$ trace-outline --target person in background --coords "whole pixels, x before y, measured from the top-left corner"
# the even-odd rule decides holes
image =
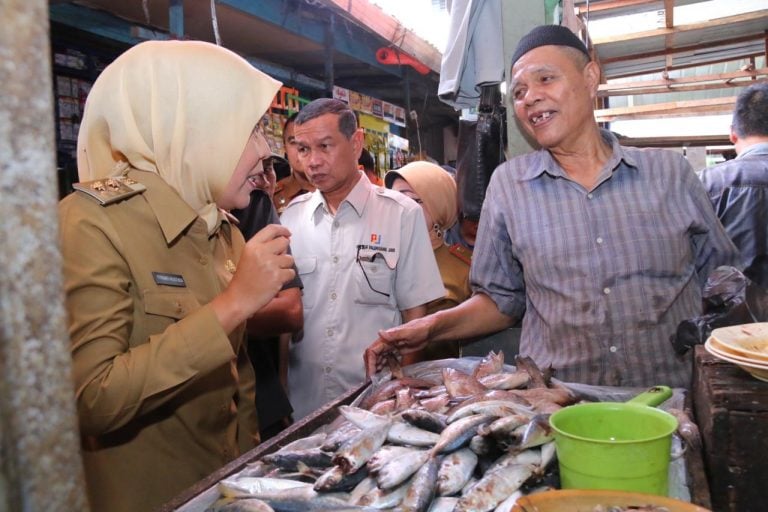
[[[476,240],[479,221],[466,216],[463,212],[459,211],[457,221],[448,231],[446,235],[446,243],[452,245],[459,245],[471,251],[473,250]]]
[[[432,251],[421,207],[401,194],[371,184],[356,165],[363,146],[363,136],[354,113],[344,102],[332,99],[318,99],[303,107],[295,121],[295,138],[303,168],[317,191],[294,199],[282,214],[281,221],[292,233],[291,246],[303,284],[304,338],[292,345],[288,373],[290,398],[297,420],[364,381],[365,373],[361,358],[368,342],[378,331],[424,315],[427,303],[444,296],[445,292]]]
[[[457,189],[456,182],[450,174],[435,164],[420,161],[410,163],[397,170],[387,172],[384,180],[387,188],[400,192],[413,200],[422,207],[431,243],[445,289],[445,296],[427,304],[427,315],[432,313],[458,305],[470,297],[472,293],[469,283],[469,273],[472,251],[458,244],[447,246],[444,238],[448,228],[456,223],[457,213]],[[426,346],[424,353],[413,356],[407,363],[460,356],[458,341]]]
[[[358,162],[359,169],[363,171],[371,183],[377,186],[382,186],[384,185],[383,181],[376,171],[374,159],[371,153],[367,149],[363,148],[359,157]]]
[[[294,134],[294,125],[298,112],[289,116],[286,121],[283,128],[283,141],[286,153],[286,158],[290,166],[291,172],[289,176],[279,180],[276,185],[273,196],[273,202],[279,215],[295,196],[314,191],[315,187],[310,183],[304,171],[303,166],[298,157]]]
[[[281,369],[287,369],[286,353],[287,341],[281,342],[281,334],[299,332],[303,325],[303,311],[301,301],[301,281],[297,275],[293,280],[285,284],[276,297],[247,320],[247,339],[248,353],[256,375],[256,406],[258,415],[261,440],[269,439],[290,425],[292,410],[287,394],[286,380],[281,373]],[[265,179],[258,182],[258,189],[252,192],[250,205],[244,209],[233,210],[232,214],[239,220],[238,226],[247,241],[266,226],[272,224],[280,224],[279,218],[272,202],[272,194],[276,181],[276,168],[289,169],[287,162],[281,157],[273,154],[271,158],[265,161]]]
[[[690,387],[692,360],[677,358],[669,339],[681,321],[701,314],[702,288],[711,269],[736,263],[738,254],[709,205],[705,190],[683,156],[667,150],[623,148],[612,134],[599,128],[592,113],[601,74],[581,40],[563,26],[539,26],[520,39],[512,58],[509,92],[518,121],[542,149],[506,161],[494,171],[486,193],[470,274],[474,295],[460,305],[382,332],[366,353],[367,372],[374,372],[387,358],[423,348],[429,342],[464,339],[489,334],[508,327],[522,317],[521,355],[532,357],[541,368],[552,366],[561,380],[597,385],[644,386],[664,384],[676,387]]]
[[[738,96],[732,120],[730,137],[738,157],[701,171],[700,175],[716,213],[731,239],[740,251],[745,275],[764,289],[768,289],[768,83],[762,82],[746,87]]]
[[[269,226],[245,242],[226,211],[247,206],[257,183],[263,180],[263,162],[271,152],[257,125],[281,85],[229,50],[201,41],[150,41],[133,46],[102,71],[88,96],[78,138],[78,169],[80,181],[75,192],[62,200],[59,208],[65,297],[87,489],[92,510],[118,512],[153,510],[258,443],[258,421],[254,405],[254,374],[242,339],[246,320],[270,302],[283,285],[295,277],[292,257],[287,254],[290,233],[282,226]]]

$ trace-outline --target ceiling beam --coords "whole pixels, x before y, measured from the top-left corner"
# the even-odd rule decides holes
[[[733,24],[748,21],[765,20],[768,24],[768,9],[764,9],[758,11],[708,20],[704,22],[682,25],[671,28],[663,28],[646,31],[625,33],[617,35],[592,38],[592,43],[597,46],[608,43],[628,41],[636,41],[636,40],[695,31],[703,29],[711,29],[714,27],[728,27]],[[720,45],[714,43],[709,46]],[[755,34],[755,39],[759,36]]]
[[[665,24],[666,28],[670,29],[674,27],[674,0],[664,0]]]
[[[724,98],[716,98],[670,102],[595,110],[595,118],[597,122],[610,122],[618,120],[645,119],[702,115],[725,114],[732,113],[737,97],[726,97]]]
[[[612,1],[608,1],[593,3],[586,3],[578,6],[578,15],[585,14],[588,12],[592,13],[624,8],[639,5],[648,4],[649,0],[614,0]]]
[[[639,52],[629,55],[625,55],[601,59],[604,64],[634,60],[638,60],[651,57],[656,57],[671,54],[690,52],[721,46],[734,45],[746,42],[761,40],[765,37],[762,33],[750,35],[698,44],[696,45],[682,46],[647,52]],[[748,57],[751,53],[743,56]],[[729,60],[734,60],[737,58],[733,58]]]
[[[735,87],[746,85],[744,81],[751,83],[759,76],[768,76],[768,67],[755,70],[751,70],[667,79],[651,80],[605,84],[599,84],[598,91],[598,97],[619,96],[701,90]]]
[[[398,48],[405,53],[413,57],[434,71],[439,73],[441,64],[442,56],[440,51],[432,45],[417,35],[393,17],[383,12],[379,7],[372,4],[367,0],[357,0],[353,2],[348,0],[324,0],[328,5],[350,18],[356,23],[367,28],[374,33]]]
[[[655,147],[668,148],[712,146],[733,144],[729,141],[727,133],[722,135],[683,136],[644,137],[619,137],[619,141],[622,146],[647,147]]]

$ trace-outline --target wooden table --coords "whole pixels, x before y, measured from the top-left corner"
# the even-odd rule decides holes
[[[755,512],[768,510],[768,384],[754,378],[737,366],[714,357],[701,346],[696,346],[695,351],[693,401],[696,420],[701,432],[704,446],[704,457],[712,499],[712,507],[715,512]]]

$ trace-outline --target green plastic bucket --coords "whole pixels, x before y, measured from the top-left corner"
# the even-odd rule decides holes
[[[651,406],[658,405],[671,396],[671,389],[665,386],[657,386],[625,403],[605,402],[578,404],[561,409],[550,416],[550,423],[555,432],[555,438],[562,488],[581,489],[604,489],[630,491],[666,496],[668,492],[668,472],[670,460],[671,436],[678,424],[674,416]]]

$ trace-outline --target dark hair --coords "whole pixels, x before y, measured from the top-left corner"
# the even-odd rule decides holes
[[[374,160],[371,154],[367,149],[363,148],[360,156],[358,160],[358,164],[363,166],[363,169],[367,171],[375,172],[375,167]]]
[[[732,122],[733,130],[739,137],[756,136],[764,136],[768,135],[768,82],[761,82],[752,85],[743,90],[737,98]]]
[[[348,105],[340,100],[327,98],[321,98],[313,101],[302,108],[295,120],[296,125],[301,125],[311,120],[326,114],[333,114],[338,116],[338,127],[340,132],[348,139],[352,137],[358,128],[357,119],[354,112],[350,109]]]

